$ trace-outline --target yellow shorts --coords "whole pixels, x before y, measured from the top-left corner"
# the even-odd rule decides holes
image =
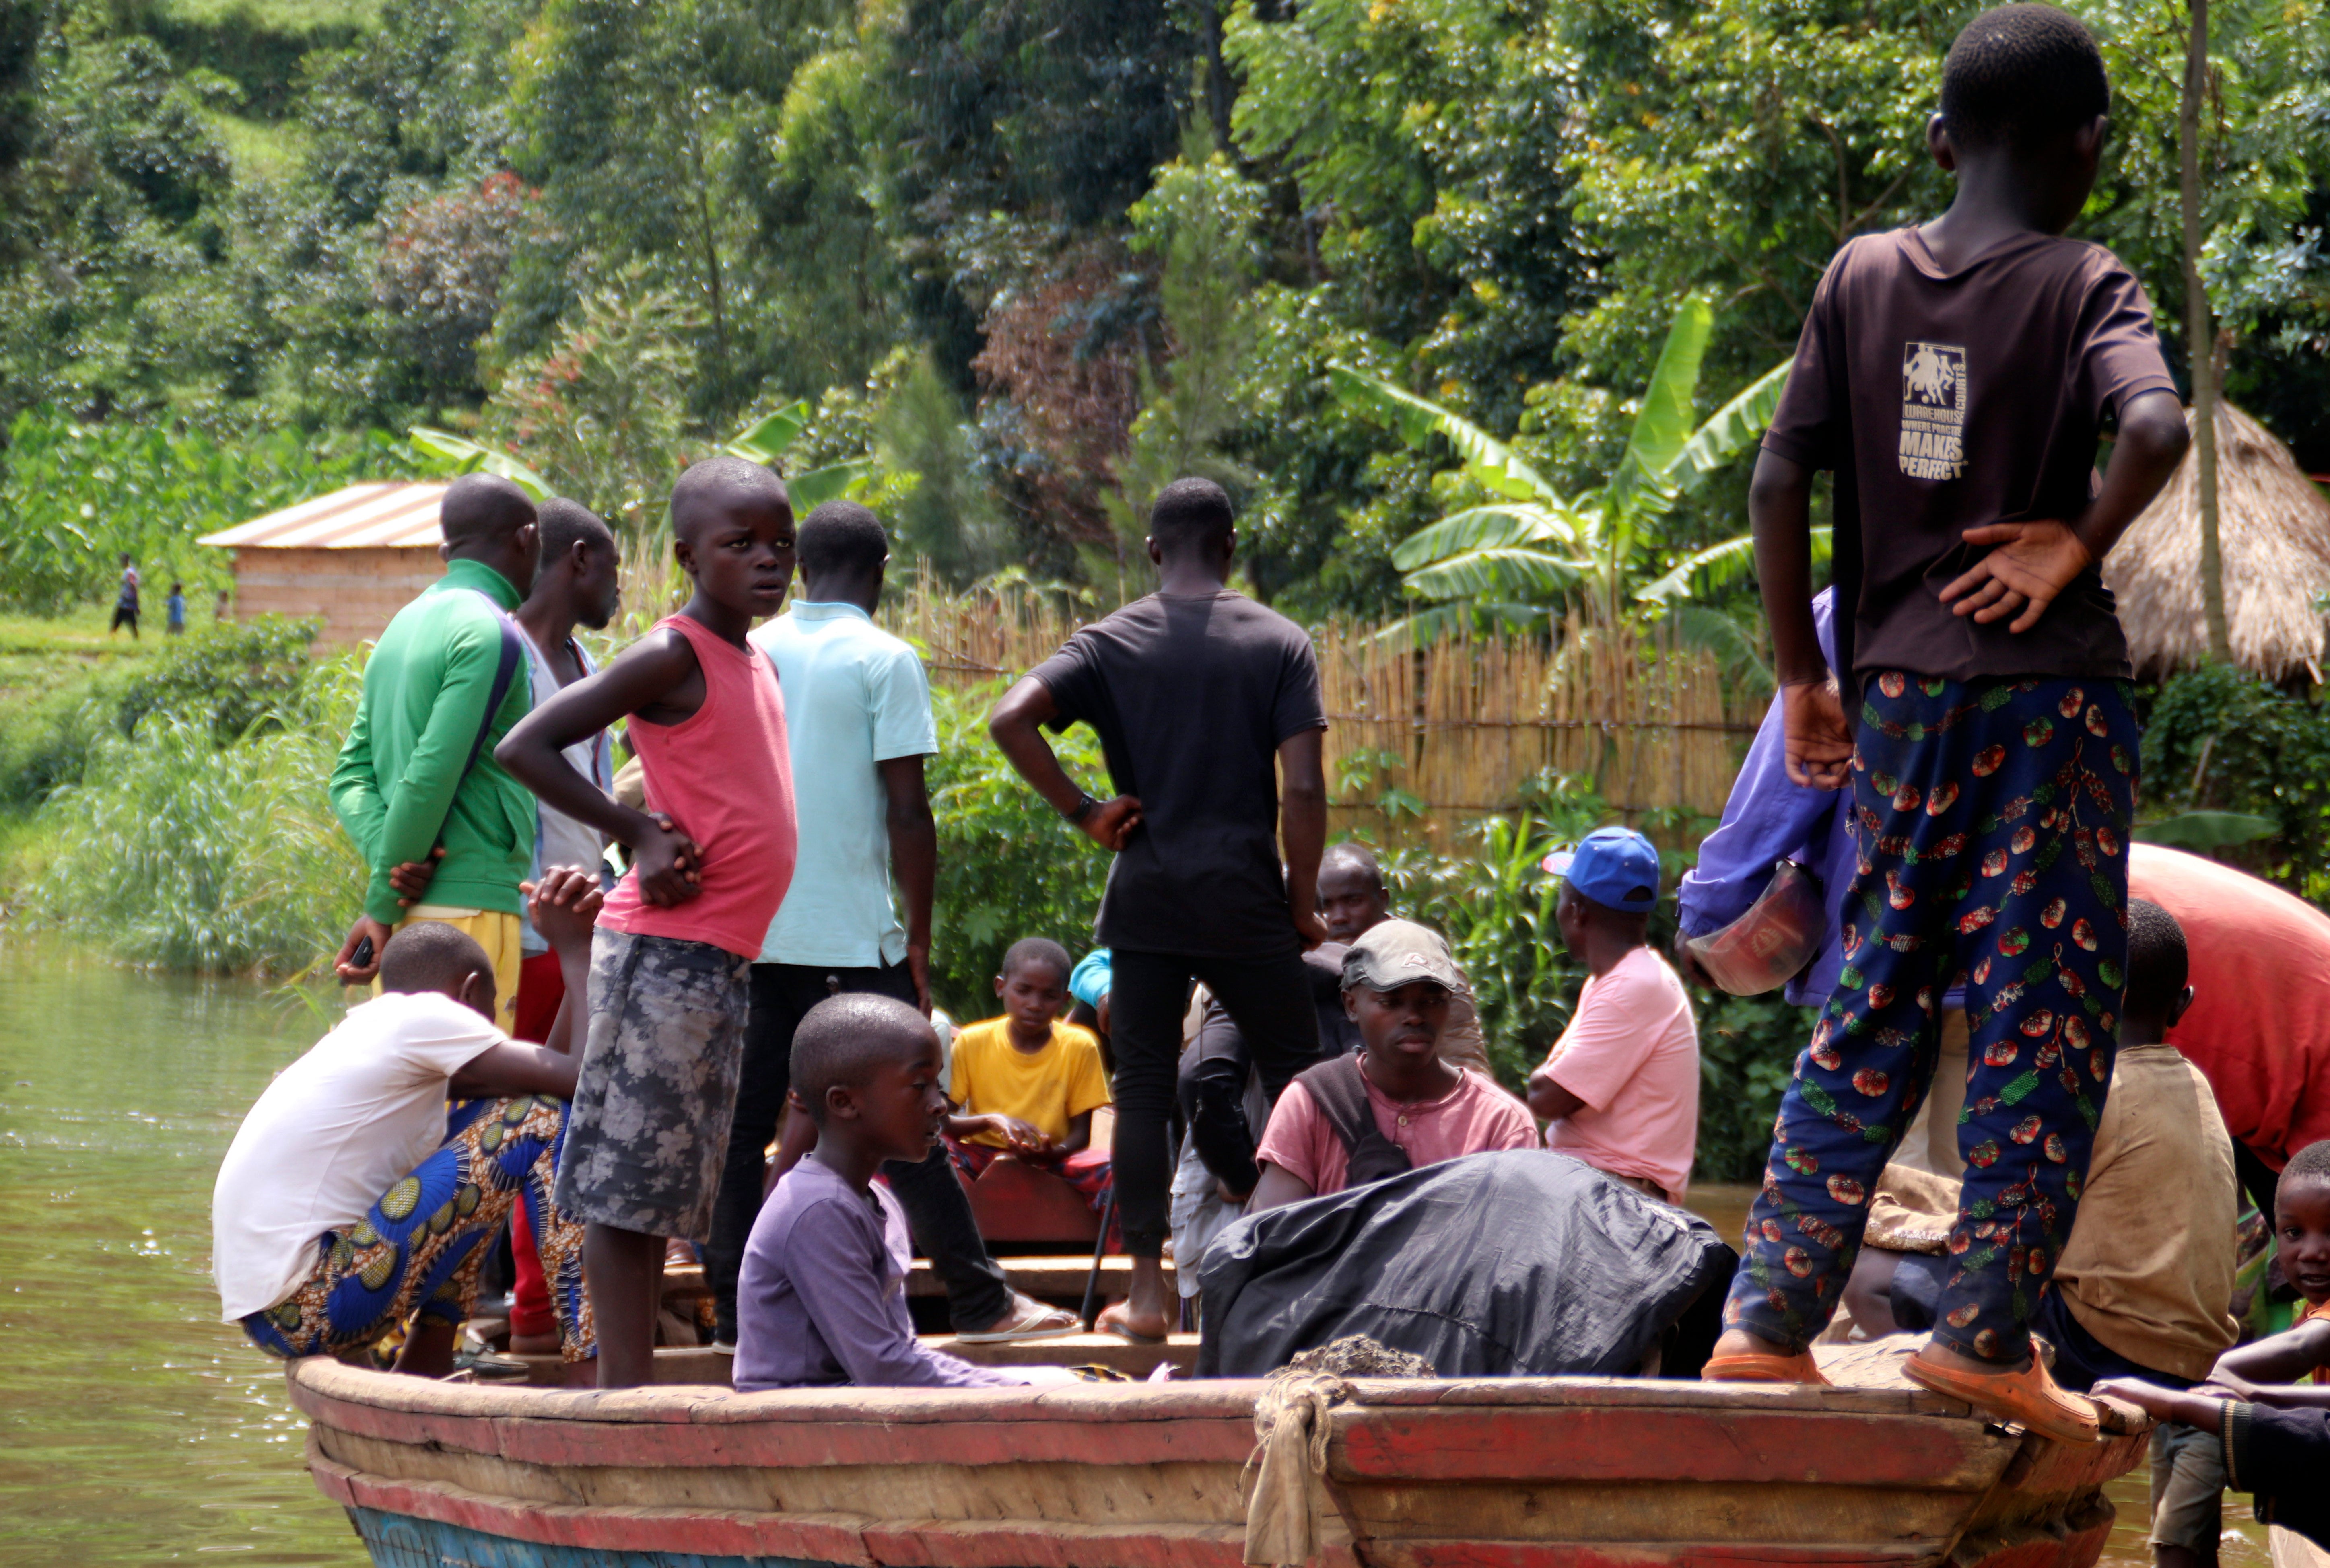
[[[415,905],[397,923],[396,930],[416,921],[438,921],[456,927],[479,942],[493,965],[496,990],[495,1024],[507,1034],[514,1029],[516,1003],[522,962],[520,917],[513,912],[450,909],[425,904]],[[372,992],[378,996],[381,987],[375,978]]]

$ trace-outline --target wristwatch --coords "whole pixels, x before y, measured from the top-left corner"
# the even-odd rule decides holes
[[[1067,814],[1067,819],[1080,826],[1101,803],[1098,799],[1088,793],[1080,791],[1077,802]]]

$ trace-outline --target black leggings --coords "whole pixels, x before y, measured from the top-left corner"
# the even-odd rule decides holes
[[[1175,1103],[1182,1029],[1193,980],[1205,982],[1241,1032],[1273,1102],[1290,1079],[1318,1058],[1318,1027],[1311,985],[1299,952],[1260,959],[1206,958],[1114,949],[1112,960],[1111,1004],[1116,1114],[1113,1162],[1125,1251],[1135,1257],[1159,1257],[1169,1231],[1169,1194],[1172,1164],[1167,1129]]]
[[[852,968],[757,963],[751,969],[751,1006],[734,1119],[706,1256],[707,1279],[714,1291],[719,1333],[732,1340],[735,1330],[737,1281],[744,1252],[762,1200],[763,1151],[775,1134],[790,1085],[790,1056],[794,1032],[810,1007],[838,992],[869,992],[914,1004],[914,989],[905,967]],[[947,1289],[951,1319],[959,1332],[983,1329],[1002,1318],[1011,1304],[1006,1277],[989,1253],[943,1144],[920,1164],[889,1161],[882,1169],[907,1217],[914,1238]]]

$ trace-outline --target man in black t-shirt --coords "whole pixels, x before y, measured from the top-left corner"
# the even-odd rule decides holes
[[[1212,481],[1186,477],[1166,487],[1152,508],[1148,552],[1160,571],[1160,590],[1075,633],[1060,651],[1011,687],[990,716],[990,733],[1025,779],[1091,837],[1116,854],[1096,926],[1113,953],[1112,1024],[1117,1117],[1113,1156],[1125,1247],[1133,1262],[1131,1299],[1102,1315],[1102,1327],[1140,1340],[1163,1335],[1172,1327],[1160,1260],[1168,1228],[1167,1120],[1174,1100],[1181,1023],[1193,979],[1204,981],[1247,1039],[1271,1098],[1317,1053],[1316,1023],[1301,953],[1325,938],[1314,895],[1326,822],[1320,679],[1308,635],[1292,622],[1225,586],[1236,541],[1230,501]],[[1117,796],[1098,802],[1066,775],[1043,736],[1083,720],[1099,733]]]

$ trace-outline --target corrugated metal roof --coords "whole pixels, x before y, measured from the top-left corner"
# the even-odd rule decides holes
[[[450,484],[425,482],[377,482],[353,486],[199,539],[201,544],[225,547],[299,548],[353,548],[433,547],[440,543],[440,506]]]

